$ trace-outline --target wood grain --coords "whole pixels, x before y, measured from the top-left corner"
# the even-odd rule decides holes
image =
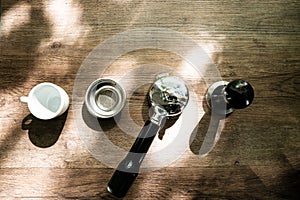
[[[212,151],[206,157],[198,157],[197,152],[205,135],[205,128],[210,119],[209,113],[199,123],[199,127],[194,130],[196,137],[180,158],[166,167],[159,170],[140,174],[125,199],[299,199],[300,139],[299,133],[300,105],[299,97],[300,71],[300,2],[296,0],[242,1],[230,0],[218,1],[172,0],[168,1],[122,0],[61,0],[28,1],[2,0],[1,4],[0,57],[0,199],[115,199],[106,192],[106,186],[114,170],[95,158],[81,139],[77,131],[75,110],[72,105],[65,115],[50,122],[45,122],[32,118],[26,106],[19,102],[19,97],[28,94],[31,88],[38,83],[48,81],[62,86],[71,97],[77,72],[84,60],[95,47],[114,35],[129,29],[148,27],[170,28],[192,39],[203,48],[212,59],[224,80],[229,81],[239,78],[249,81],[255,89],[255,98],[253,104],[247,109],[235,111],[226,121],[220,139]],[[105,71],[104,76],[120,77],[123,73],[145,64],[154,63],[171,66],[179,72],[186,64],[179,55],[161,50],[145,49],[127,53],[119,58]],[[129,101],[130,115],[140,127],[147,118],[147,105],[144,100],[149,84],[136,89]],[[202,79],[197,80],[188,74],[181,73],[190,83],[199,98],[203,98],[207,86]],[[128,150],[135,137],[126,138],[120,133],[110,134],[111,140]],[[147,73],[137,73],[137,81],[149,78]]]

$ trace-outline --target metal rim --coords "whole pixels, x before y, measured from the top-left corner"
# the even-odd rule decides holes
[[[124,88],[118,83],[115,80],[106,78],[105,79],[101,78],[100,78],[91,83],[87,90],[85,97],[85,104],[89,113],[96,117],[101,118],[109,118],[114,116],[121,112],[126,102],[126,92]],[[107,94],[104,93],[110,93],[112,96],[107,95],[107,97],[103,97]],[[107,102],[102,103],[99,101],[103,100]],[[108,102],[110,101],[115,101],[113,102]]]

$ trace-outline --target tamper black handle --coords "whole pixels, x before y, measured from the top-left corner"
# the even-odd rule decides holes
[[[242,109],[248,107],[252,102],[254,98],[254,91],[251,85],[247,82],[243,80],[239,79],[231,82],[225,87],[225,92],[224,90],[226,100],[230,107],[234,108],[235,109]]]
[[[158,131],[159,131],[159,125],[152,122],[149,119],[145,124],[131,148],[130,151],[125,158],[121,161],[113,175],[110,180],[107,188],[110,193],[119,198],[124,197],[138,175],[141,164]]]

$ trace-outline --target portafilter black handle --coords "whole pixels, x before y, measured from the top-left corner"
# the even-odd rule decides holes
[[[160,128],[159,125],[149,120],[147,120],[144,125],[135,141],[126,157],[121,161],[110,180],[107,189],[110,193],[119,198],[124,197],[138,175],[140,167],[145,156],[146,156],[147,152]]]

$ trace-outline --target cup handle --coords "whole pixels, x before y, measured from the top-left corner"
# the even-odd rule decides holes
[[[23,103],[28,103],[28,97],[22,96],[21,98],[20,96],[20,101]]]

